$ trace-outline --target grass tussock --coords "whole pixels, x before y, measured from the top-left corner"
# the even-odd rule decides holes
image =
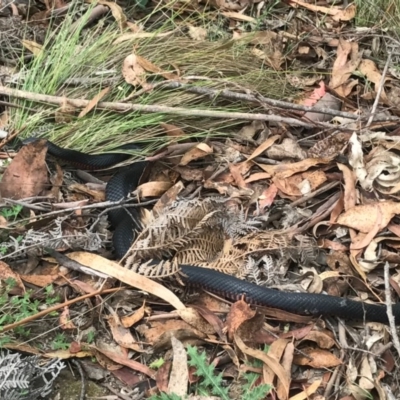
[[[197,42],[178,32],[160,39],[157,34],[171,29],[169,22],[156,30],[153,38],[137,39],[116,43],[121,34],[116,26],[85,29],[77,28],[72,29],[73,23],[68,16],[60,27],[49,30],[50,34],[43,47],[43,51],[28,65],[23,66],[16,88],[30,92],[74,98],[91,99],[107,86],[110,78],[114,79],[109,92],[103,101],[117,102],[131,94],[134,89],[122,79],[121,68],[124,59],[134,48],[136,53],[149,60],[163,70],[173,72],[183,76],[203,76],[208,78],[200,83],[216,89],[240,87],[254,89],[267,96],[283,98],[290,88],[285,83],[285,74],[269,70],[263,66],[263,62],[251,54],[251,47],[231,41],[207,41]],[[20,137],[44,136],[63,146],[90,152],[109,150],[119,145],[136,140],[154,141],[153,149],[165,143],[165,133],[160,126],[161,122],[178,124],[191,137],[207,137],[211,134],[224,135],[239,121],[205,119],[199,116],[189,118],[160,114],[143,114],[136,112],[118,114],[110,111],[96,110],[81,118],[77,117],[80,110],[73,110],[67,122],[56,122],[55,113],[61,111],[50,105],[43,105],[26,100],[12,99],[22,107],[11,110],[13,129],[20,131]],[[145,105],[152,104],[189,108],[247,112],[251,111],[249,104],[212,99],[179,91],[157,89],[137,97],[133,102]],[[162,80],[160,76],[149,74],[148,82],[156,82]],[[79,79],[83,84],[70,86],[69,81]],[[97,78],[97,84],[87,83],[93,78]]]

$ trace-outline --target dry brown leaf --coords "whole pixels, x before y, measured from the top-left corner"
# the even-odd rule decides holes
[[[2,176],[2,180],[0,184],[0,196],[7,198],[17,199],[21,199],[29,197],[34,197],[42,193],[48,184],[47,168],[45,160],[47,151],[46,140],[38,140],[24,146],[13,159]]]
[[[281,364],[282,366],[286,372],[287,377],[290,383],[291,377],[291,373],[293,365],[293,358],[295,347],[293,343],[289,342],[285,348],[285,350],[281,359]],[[282,399],[287,397],[286,395],[286,391],[284,386],[278,379],[277,385],[276,392],[279,399]]]
[[[302,352],[306,355],[298,354],[294,355],[294,364],[305,366],[304,365],[310,366],[314,368],[332,368],[342,364],[342,361],[329,351],[324,350],[316,348],[307,347],[302,349]]]
[[[113,312],[107,319],[108,324],[109,324],[113,339],[122,347],[126,349],[130,349],[136,352],[142,352],[143,350],[141,346],[137,342],[134,338],[130,330],[123,326],[117,314]]]
[[[168,393],[173,393],[178,396],[184,396],[187,394],[187,390],[189,378],[189,373],[187,361],[187,354],[184,347],[182,343],[173,336],[172,335],[171,341],[173,353],[173,359],[172,366],[170,374],[170,378],[168,386]]]
[[[83,252],[73,252],[68,255],[69,258],[93,269],[93,270],[101,272],[119,280],[131,286],[149,293],[164,300],[175,308],[178,309],[185,309],[184,305],[175,294],[162,285],[142,275],[136,273],[123,267],[119,264],[95,254]]]
[[[266,140],[254,150],[252,154],[247,158],[247,161],[249,161],[257,157],[267,150],[269,148],[279,139],[280,139],[280,135],[276,135],[271,137]]]
[[[155,38],[166,37],[171,35],[175,33],[175,31],[170,31],[168,32],[159,33],[149,32],[137,32],[124,34],[117,38],[113,43],[113,45],[118,45],[116,44],[122,43],[126,41],[133,41],[144,38]]]
[[[164,130],[167,135],[167,136],[174,137],[181,137],[185,136],[185,132],[179,127],[173,124],[161,123],[161,126]]]
[[[369,391],[373,389],[375,385],[374,384],[374,378],[369,360],[369,358],[365,355],[364,354],[361,364],[359,373],[361,377],[360,376],[359,384],[360,388],[364,389],[365,391]]]
[[[214,326],[212,325],[204,318],[198,313],[196,309],[189,307],[185,307],[187,308],[181,310],[177,310],[178,315],[187,323],[198,331],[208,335],[216,333]]]
[[[152,182],[147,182],[141,185],[137,189],[140,197],[158,197],[162,195],[173,186],[172,182],[158,181],[150,181]]]
[[[226,337],[223,332],[224,326],[224,324],[218,316],[213,312],[209,309],[203,306],[196,304],[197,305],[192,305],[192,308],[196,310],[201,317],[205,320],[212,326],[214,330],[219,336],[221,340],[226,342]]]
[[[288,400],[307,400],[311,398],[313,394],[317,391],[319,387],[322,383],[322,379],[315,381],[303,391],[289,398],[291,399]],[[341,400],[345,400],[344,396],[343,398],[342,396]]]
[[[269,178],[272,176],[268,173],[264,172],[259,172],[253,174],[246,179],[245,180],[246,183],[249,183],[261,180],[264,180]]]
[[[138,55],[137,56],[137,61],[142,68],[147,71],[156,74],[163,76],[165,79],[170,80],[179,80],[179,76],[177,75],[163,70],[148,60]]]
[[[92,109],[96,107],[99,102],[109,93],[111,88],[110,87],[106,87],[91,99],[84,109],[79,113],[78,118],[81,118],[88,114]]]
[[[148,376],[152,379],[154,379],[156,374],[155,371],[140,363],[123,356],[115,352],[105,350],[89,344],[88,348],[94,350],[100,353],[114,362],[118,364],[126,366],[136,371],[138,371]],[[96,358],[98,360],[97,355]]]
[[[126,82],[134,86],[138,86],[147,87],[148,85],[146,81],[146,72],[138,62],[138,57],[134,54],[130,54],[124,59],[122,67],[122,74]]]
[[[306,195],[315,190],[319,187],[327,180],[326,176],[324,172],[320,170],[314,171],[308,171],[298,174],[296,174],[286,179],[279,179],[277,175],[273,178],[273,182],[279,190],[286,194],[290,196],[302,196]]]
[[[249,185],[246,184],[245,180],[244,180],[240,171],[240,164],[235,164],[237,165],[231,164],[229,164],[229,169],[231,174],[234,179],[236,185],[240,188],[248,188]]]
[[[363,233],[368,233],[374,229],[379,218],[379,213],[381,213],[382,217],[380,225],[382,229],[386,227],[395,214],[400,214],[400,203],[389,201],[383,201],[370,204],[356,206],[338,217],[337,223],[357,230]]]
[[[380,86],[380,81],[381,83],[382,76],[378,69],[376,65],[373,61],[368,59],[363,59],[360,63],[358,67],[358,70],[367,77],[368,80],[374,83],[375,89],[376,92]],[[386,103],[388,103],[388,99],[386,94],[384,88],[382,88],[381,95],[381,100]]]
[[[188,27],[188,34],[193,40],[198,41],[205,41],[208,33],[206,29],[202,27],[196,27],[189,24]]]
[[[9,265],[2,261],[0,261],[0,291],[1,289],[1,283],[6,281],[8,279],[12,279],[15,283],[15,285],[11,288],[9,293],[13,295],[21,295],[25,293],[25,288],[23,283],[19,275],[14,272],[9,266]]]
[[[318,347],[325,349],[329,349],[337,345],[330,331],[324,330],[319,331],[317,330],[311,330],[304,338],[304,340],[312,341],[316,343],[317,343]],[[335,275],[339,276],[337,273]]]
[[[290,3],[296,4],[301,6],[305,8],[316,12],[320,12],[327,15],[331,15],[335,21],[349,21],[355,18],[356,12],[356,5],[353,3],[345,8],[335,6],[327,7],[319,6],[301,1],[302,0],[290,0]]]
[[[244,300],[239,300],[231,306],[230,312],[228,313],[226,322],[228,335],[229,339],[231,340],[239,327],[246,321],[251,319],[256,315],[256,311],[252,310],[248,304]]]
[[[139,321],[144,318],[145,312],[145,304],[144,304],[132,314],[124,316],[121,317],[121,323],[124,328],[129,328]]]
[[[257,163],[258,166],[266,172],[272,176],[270,177],[275,176],[279,179],[285,179],[297,173],[305,171],[314,166],[320,164],[327,164],[332,160],[329,158],[310,158],[294,163],[289,163],[277,165],[271,165],[261,164]]]
[[[135,328],[137,332],[143,336],[146,342],[154,346],[158,345],[165,337],[170,341],[171,334],[182,340],[190,338],[203,338],[207,336],[193,328],[187,323],[180,319],[170,319],[162,322],[158,321],[152,321],[148,323],[139,325]]]
[[[38,287],[42,287],[43,288],[55,282],[59,277],[60,279],[60,275],[54,275],[56,274],[48,275],[50,274],[44,275],[36,275],[38,274],[32,275],[22,275],[21,273],[20,277],[22,280],[30,284],[34,285]]]
[[[266,207],[270,207],[272,205],[275,198],[278,192],[278,188],[275,184],[271,184],[268,188],[265,189],[259,197],[258,199],[259,207],[263,211]]]
[[[270,357],[278,361],[279,361],[284,353],[286,348],[290,341],[287,339],[279,338],[273,342],[270,346],[268,353]],[[276,373],[265,363],[263,366],[263,373],[264,383],[273,385]],[[287,371],[285,370],[287,377],[289,383],[290,381],[290,375],[287,375]]]
[[[343,199],[344,203],[344,209],[349,210],[354,207],[355,207],[356,203],[356,180],[353,171],[345,165],[337,163],[339,170],[343,172],[343,175],[345,184],[344,189],[344,195]]]
[[[60,328],[64,330],[74,330],[77,328],[71,319],[69,309],[68,307],[64,307],[64,308],[59,317]]]
[[[283,367],[279,363],[278,361],[264,352],[260,350],[256,350],[249,347],[245,345],[241,338],[236,334],[234,338],[236,344],[243,353],[250,356],[260,360],[264,363],[273,371],[280,381],[284,389],[285,397],[282,397],[281,400],[287,399],[289,394],[289,390],[290,384],[289,380]]]
[[[94,3],[104,5],[110,8],[111,11],[113,16],[117,22],[121,31],[122,32],[127,26],[127,18],[124,13],[122,9],[119,5],[115,3],[110,1],[100,0],[85,0],[90,3]]]
[[[184,184],[180,181],[173,186],[164,193],[153,207],[153,215],[157,215],[161,213],[163,209],[172,204],[177,198],[180,192],[184,189]]]
[[[351,91],[353,86],[359,82],[354,82],[354,84],[348,84],[348,80],[353,72],[357,69],[361,61],[361,55],[358,50],[358,44],[355,42],[348,42],[341,38],[340,39],[337,51],[337,56],[332,69],[332,77],[329,83],[330,88],[335,90],[340,96],[346,97]],[[350,59],[348,60],[349,55]]]
[[[191,162],[192,161],[206,156],[213,153],[213,149],[205,143],[199,143],[199,144],[195,146],[188,151],[183,155],[179,164],[179,165],[184,166]]]
[[[23,46],[27,48],[29,51],[33,53],[33,55],[37,57],[38,56],[42,54],[43,49],[42,45],[39,44],[33,41],[23,39],[21,42],[22,42]]]
[[[252,22],[254,23],[258,21],[254,18],[244,14],[242,14],[238,12],[222,12],[221,14],[227,18],[239,21]]]

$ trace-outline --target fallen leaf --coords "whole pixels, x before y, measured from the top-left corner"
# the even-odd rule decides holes
[[[96,107],[99,102],[110,92],[111,88],[112,87],[106,87],[93,97],[81,112],[79,113],[78,118],[81,118],[88,114],[92,109]]]
[[[5,198],[20,199],[37,196],[44,191],[48,184],[47,167],[45,161],[47,150],[46,140],[37,140],[22,147],[18,153],[13,159],[3,174],[0,186],[0,195]]]
[[[189,307],[184,308],[186,309],[177,310],[178,315],[187,323],[198,331],[207,335],[214,334],[215,330],[214,325],[210,324],[207,320],[200,315],[196,309]]]
[[[368,233],[374,229],[380,213],[381,213],[382,217],[380,225],[381,229],[385,228],[389,223],[393,216],[400,213],[400,203],[389,201],[384,201],[363,205],[355,206],[338,217],[337,223],[357,230],[363,233]]]
[[[155,379],[156,372],[145,365],[113,352],[102,349],[92,345],[88,345],[89,349],[96,350],[117,364],[124,365],[136,371],[138,371],[148,376],[152,379]]]
[[[27,48],[30,52],[32,52],[35,57],[40,56],[43,50],[43,47],[39,44],[33,41],[32,41],[24,39],[20,42],[22,42],[23,46]]]
[[[237,345],[241,351],[245,354],[260,360],[264,363],[273,371],[280,381],[283,386],[286,400],[288,398],[290,383],[285,371],[278,361],[264,352],[260,350],[256,350],[249,347],[245,345],[241,338],[236,334],[234,340]]]
[[[280,135],[276,135],[271,137],[266,140],[256,148],[253,152],[247,159],[247,161],[249,161],[257,157],[263,153],[269,148],[279,139],[280,139]]]
[[[327,164],[332,160],[329,158],[310,158],[294,163],[289,163],[277,165],[271,165],[261,164],[257,163],[258,166],[266,172],[272,176],[270,177],[275,176],[279,179],[285,179],[297,173],[305,171],[314,166],[320,164]]]
[[[83,252],[75,252],[68,254],[69,258],[95,270],[119,280],[131,286],[149,293],[164,300],[175,308],[178,309],[185,309],[184,305],[175,294],[174,294],[164,286],[144,276],[127,269],[123,267],[119,264],[95,254]]]
[[[60,324],[60,328],[64,330],[75,330],[76,328],[75,324],[73,322],[70,317],[69,307],[64,307],[64,309],[60,315],[59,318]]]
[[[290,196],[304,196],[315,190],[323,184],[327,180],[326,176],[324,172],[320,170],[312,171],[313,172],[308,171],[298,174],[296,174],[288,178],[284,179],[279,179],[277,175],[273,178],[273,182],[279,190],[286,194]]]
[[[331,332],[326,330],[322,330],[320,331],[316,330],[312,330],[302,339],[305,340],[312,341],[316,343],[317,343],[318,347],[325,349],[329,349],[333,347],[333,346],[337,346],[337,344],[332,336]]]
[[[19,275],[14,272],[9,266],[9,265],[2,261],[0,261],[0,290],[2,293],[2,288],[5,283],[6,280],[10,279],[14,281],[15,283],[9,292],[10,294],[15,295],[21,295],[25,293],[25,288],[23,283]]]
[[[120,318],[122,326],[125,328],[129,328],[139,321],[142,320],[145,314],[145,304],[144,304],[132,314],[124,316]]]
[[[256,311],[251,309],[249,305],[243,300],[239,300],[232,305],[230,311],[227,316],[226,322],[228,335],[228,336],[231,341],[238,328],[246,321],[250,320],[256,315]]]
[[[122,67],[122,74],[126,82],[134,86],[140,86],[144,87],[147,85],[146,78],[146,74],[145,70],[141,67],[135,54],[130,54],[124,59]]]
[[[122,9],[119,5],[115,3],[110,1],[100,0],[85,0],[91,3],[97,3],[109,7],[113,16],[117,22],[122,33],[127,26],[127,18],[124,13]]]
[[[167,136],[174,137],[184,137],[185,135],[185,133],[182,128],[179,127],[175,125],[171,124],[164,123],[160,123],[160,125],[164,130],[167,135]]]
[[[184,166],[191,162],[192,161],[206,156],[213,153],[213,149],[205,143],[199,143],[199,144],[193,147],[183,155],[179,164],[180,166]]]
[[[257,21],[256,19],[247,15],[239,13],[240,12],[222,12],[221,14],[226,17],[234,20],[250,22],[256,23]]]
[[[363,59],[360,63],[358,67],[358,70],[367,77],[368,80],[374,83],[375,91],[377,91],[381,84],[382,75],[381,74],[378,69],[376,65],[373,61],[368,59]],[[388,99],[384,88],[382,88],[381,93],[381,100],[386,103],[388,103]]]
[[[168,393],[172,394],[173,393],[178,396],[185,396],[187,393],[188,382],[189,378],[189,374],[187,360],[187,355],[184,347],[182,343],[173,336],[172,335],[171,340],[173,355],[173,359],[172,366],[170,374],[170,378],[168,386]]]
[[[207,36],[208,33],[206,29],[202,27],[196,27],[189,24],[188,27],[188,34],[193,40],[198,41],[202,41],[206,40]]]
[[[278,192],[278,188],[275,184],[271,184],[268,188],[265,189],[259,197],[258,199],[259,207],[263,211],[266,207],[270,207],[273,203]]]
[[[306,366],[310,366],[314,368],[332,368],[342,364],[342,361],[329,351],[316,348],[307,347],[302,349],[302,352],[306,355],[298,354],[294,355],[294,363],[298,365]]]
[[[140,66],[145,70],[149,72],[163,76],[165,79],[170,80],[179,80],[179,76],[177,75],[163,70],[148,60],[138,55],[137,56],[137,61]]]
[[[322,379],[315,381],[311,384],[305,389],[301,392],[289,398],[291,399],[288,400],[307,400],[311,398],[312,396],[323,382]],[[344,396],[343,398],[342,396],[341,400],[345,400]]]
[[[112,336],[116,343],[117,343],[122,347],[126,349],[130,349],[136,352],[142,352],[143,350],[141,346],[137,342],[134,338],[130,330],[123,326],[117,314],[114,312],[107,318],[106,318],[111,330]]]
[[[139,196],[144,198],[147,197],[158,197],[162,195],[173,186],[173,182],[159,181],[151,181],[140,185],[137,190],[138,190]]]
[[[356,12],[356,5],[353,3],[344,8],[336,6],[327,7],[319,6],[312,4],[307,3],[300,0],[290,0],[290,4],[296,4],[301,6],[305,8],[316,12],[320,12],[324,14],[329,15],[336,21],[349,21],[355,18]]]
[[[358,50],[358,44],[355,42],[350,42],[340,38],[337,50],[337,57],[332,68],[332,77],[329,83],[329,87],[337,92],[340,96],[345,97],[350,93],[353,85],[352,84],[348,85],[348,80],[353,72],[354,73],[358,67],[361,61],[361,55]],[[350,59],[348,60],[349,55]],[[353,83],[357,84],[358,82]]]

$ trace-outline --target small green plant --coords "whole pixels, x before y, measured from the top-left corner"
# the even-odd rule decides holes
[[[15,221],[21,211],[22,211],[23,207],[24,206],[18,205],[14,205],[10,207],[5,207],[0,210],[0,215],[1,215],[6,219],[9,221]]]
[[[165,360],[163,358],[159,358],[159,359],[153,361],[149,366],[151,369],[158,369],[162,367],[163,364],[164,366]]]
[[[187,351],[190,358],[188,364],[196,368],[195,374],[201,378],[201,381],[195,386],[195,392],[202,396],[206,396],[215,395],[224,400],[229,400],[230,398],[228,391],[228,387],[223,387],[222,373],[216,375],[214,365],[207,363],[205,352],[200,353],[196,347],[188,346]],[[243,390],[241,400],[260,400],[264,399],[272,387],[268,384],[264,384],[255,386],[256,382],[260,377],[260,375],[252,372],[242,375],[246,383],[242,386]],[[174,394],[162,393],[151,397],[151,400],[181,400],[182,398]]]
[[[54,288],[52,284],[49,285],[44,288],[46,299],[45,301],[47,305],[53,305],[58,302],[59,302],[60,299],[59,296],[55,296],[54,293]]]
[[[64,333],[58,333],[53,340],[51,346],[53,350],[66,350],[69,348],[70,344],[68,343]]]
[[[89,331],[87,335],[87,343],[89,343],[89,344],[94,342],[95,338],[95,332],[93,331]]]

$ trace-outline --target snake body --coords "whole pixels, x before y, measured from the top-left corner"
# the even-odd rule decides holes
[[[233,300],[244,298],[248,303],[271,307],[302,315],[325,316],[335,316],[352,320],[361,320],[388,324],[387,307],[383,305],[365,303],[344,298],[319,294],[284,292],[256,285],[222,273],[209,269],[186,265],[181,265],[182,278],[187,284],[199,287]],[[48,141],[48,153],[73,165],[86,169],[97,169],[109,167],[127,159],[131,156],[122,150],[136,149],[140,147],[134,144],[120,147],[121,153],[109,153],[97,155],[90,155],[73,150],[64,149]],[[110,222],[114,228],[113,243],[117,257],[122,258],[130,247],[134,237],[134,229],[141,229],[140,219],[136,209],[123,209],[109,211]],[[139,162],[134,164],[128,169],[113,176],[108,183],[106,189],[106,199],[114,202],[126,198],[130,192],[137,187],[141,174],[146,166],[146,162]],[[400,302],[392,306],[395,323],[400,324]]]

